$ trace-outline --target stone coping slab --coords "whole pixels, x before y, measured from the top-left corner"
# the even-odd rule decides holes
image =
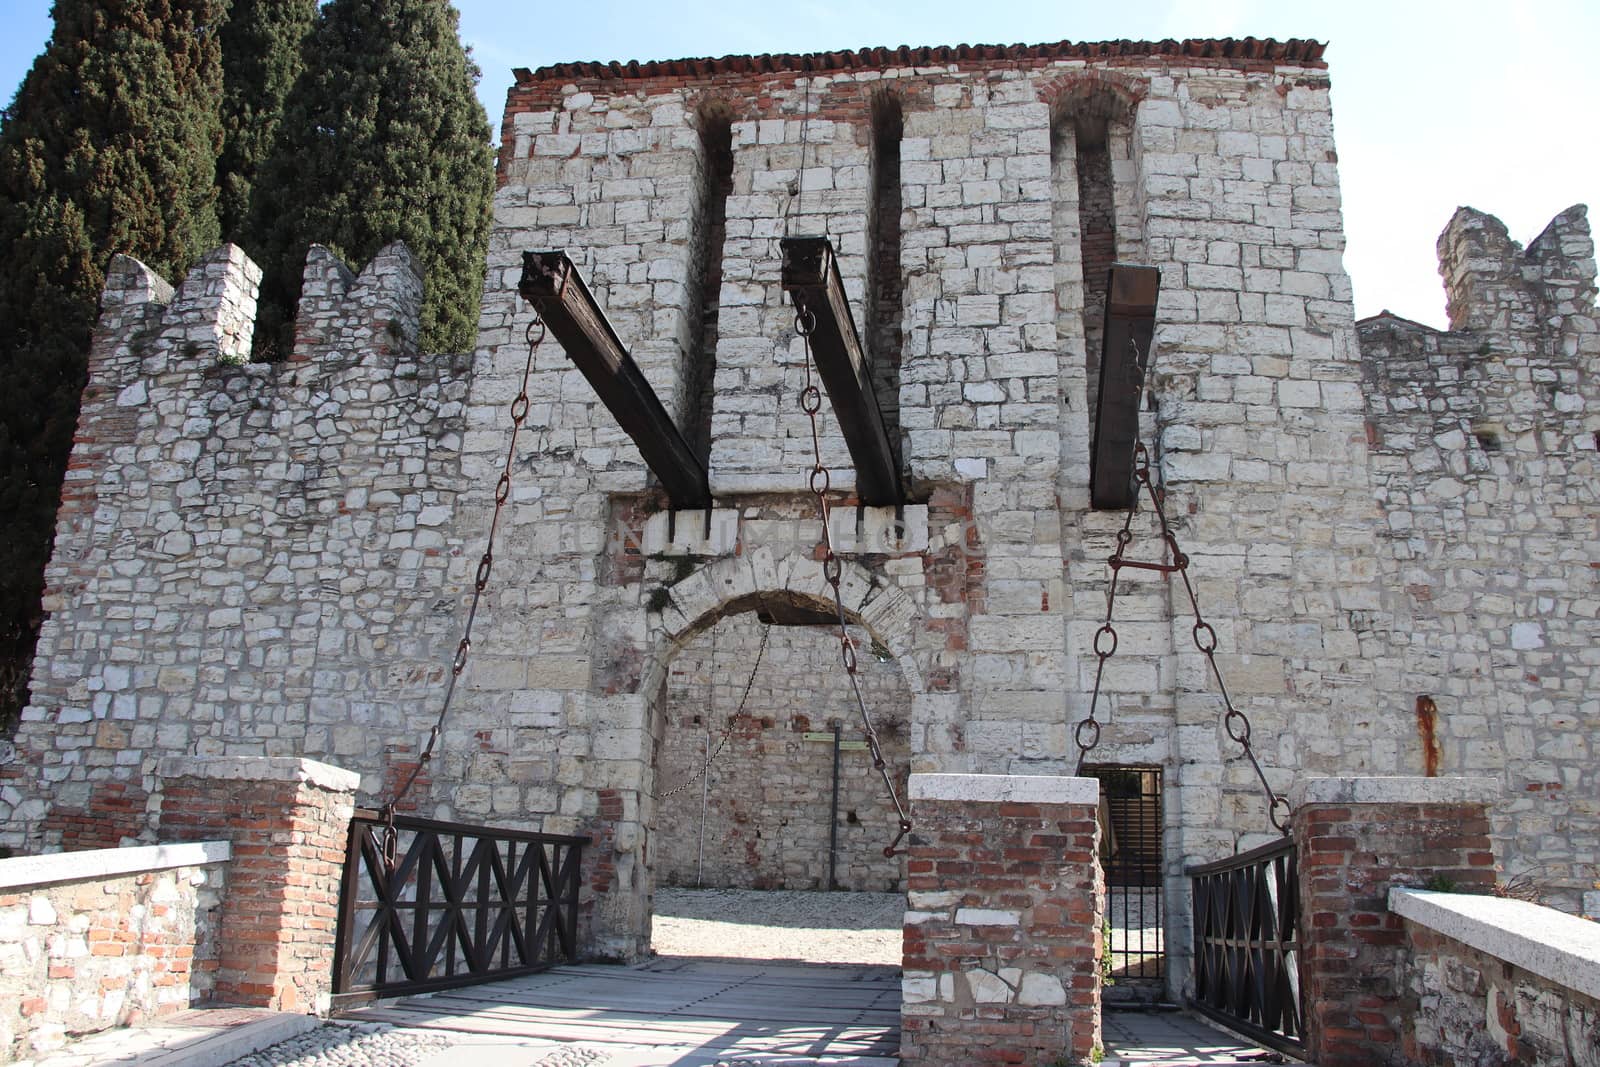
[[[1096,778],[1055,776],[930,773],[918,773],[910,775],[909,794],[911,800],[1005,803],[1097,805],[1099,796],[1099,782]]]
[[[62,882],[96,879],[182,867],[225,862],[231,858],[231,846],[225,840],[75,851],[0,859],[0,889],[41,887]]]
[[[1600,999],[1600,924],[1530,902],[1491,896],[1390,888],[1388,902],[1390,911],[1437,933],[1591,998]]]
[[[167,779],[190,777],[208,779],[250,781],[301,782],[331,791],[353,792],[359,788],[361,777],[358,773],[310,759],[295,757],[236,756],[232,757],[171,756],[160,759],[158,774]]]
[[[1308,803],[1345,804],[1441,804],[1490,803],[1499,798],[1502,791],[1499,780],[1485,777],[1316,777],[1299,780],[1291,790],[1290,803],[1295,810]]]

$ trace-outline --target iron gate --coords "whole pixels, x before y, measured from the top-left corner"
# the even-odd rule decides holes
[[[1193,888],[1195,983],[1191,1007],[1264,1045],[1296,1056],[1304,1056],[1302,990],[1298,967],[1298,875],[1293,840],[1288,838],[1220,861],[1187,868]]]
[[[385,856],[384,840],[389,825],[378,812],[358,811],[351,823],[342,883],[335,956],[334,992],[336,996],[390,996],[437,990],[529,973],[577,958],[576,923],[582,847],[589,838],[500,829],[397,816],[392,866]]]
[[[1165,994],[1165,953],[1164,938],[1162,777],[1160,767],[1086,765],[1080,773],[1100,781],[1101,860],[1106,880],[1106,927],[1104,933],[1107,975],[1106,1000],[1133,1004],[1157,1001]]]

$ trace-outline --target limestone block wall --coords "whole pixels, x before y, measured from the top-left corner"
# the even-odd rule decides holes
[[[724,620],[697,635],[674,659],[668,671],[658,750],[656,825],[652,861],[658,885],[827,890],[834,767],[832,725],[838,723],[841,735],[835,876],[840,889],[880,892],[904,889],[903,859],[881,854],[897,832],[897,816],[864,745],[860,716],[841,664],[837,631],[813,626],[763,626],[752,612]],[[858,678],[896,782],[903,798],[910,757],[908,730],[910,696],[898,664],[859,627],[853,631],[863,650]]]
[[[120,256],[112,265],[90,360],[89,381],[60,510],[32,689],[0,797],[0,841],[10,846],[83,848],[148,837],[156,761],[164,755],[297,756],[308,753],[348,762],[366,774],[369,795],[381,788],[391,761],[413,751],[425,733],[453,643],[459,593],[448,569],[461,544],[450,519],[465,423],[465,386],[459,359],[419,356],[415,342],[421,279],[403,246],[387,248],[356,278],[324,250],[313,249],[294,361],[275,365],[248,364],[259,269],[231,245],[204,258],[176,290],[136,261]]]
[[[1596,326],[1593,244],[1582,206],[1563,212],[1524,250],[1497,219],[1470,209],[1459,210],[1438,241],[1453,328],[1442,332],[1386,314],[1360,324],[1375,489],[1381,510],[1383,606],[1356,619],[1364,656],[1381,672],[1380,700],[1369,715],[1408,727],[1399,755],[1410,769],[1424,773],[1490,775],[1503,782],[1507,799],[1493,808],[1497,846],[1507,873],[1546,889],[1550,902],[1574,912],[1600,865],[1600,807],[1593,770],[1593,741],[1600,724],[1600,506],[1600,382],[1600,330]]]

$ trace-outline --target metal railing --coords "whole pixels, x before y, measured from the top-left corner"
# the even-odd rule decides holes
[[[577,907],[582,848],[589,838],[500,829],[400,816],[393,817],[393,853],[384,848],[390,825],[378,812],[358,811],[352,820],[342,881],[335,957],[334,994],[343,998],[382,997],[433,991],[529,973],[577,959]]]
[[[1224,860],[1186,868],[1193,889],[1195,982],[1190,1006],[1263,1045],[1298,1056],[1304,1056],[1302,990],[1298,967],[1298,875],[1293,840],[1287,838]]]

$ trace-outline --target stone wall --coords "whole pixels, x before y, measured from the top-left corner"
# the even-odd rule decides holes
[[[1521,900],[1398,891],[1390,893],[1390,907],[1405,918],[1407,952],[1401,976],[1401,990],[1413,1009],[1401,1045],[1407,1063],[1429,1067],[1454,1067],[1459,1064],[1591,1064],[1600,1062],[1600,927]]]
[[[684,647],[669,667],[656,776],[656,834],[652,860],[659,885],[827,890],[834,762],[831,726],[842,726],[835,873],[838,889],[880,892],[903,890],[903,859],[883,857],[882,850],[896,835],[898,817],[864,746],[860,715],[844,671],[836,628],[772,625],[761,650],[764,627],[753,612],[720,621]],[[858,679],[902,799],[908,770],[909,693],[898,666],[882,647],[873,655],[871,636],[857,626],[853,635],[862,646]],[[714,759],[701,781],[708,741]],[[730,723],[749,686],[741,717]]]
[[[310,255],[293,359],[280,365],[240,364],[250,350],[258,269],[231,245],[203,259],[176,291],[138,262],[118,256],[110,271],[51,560],[30,705],[23,713],[16,764],[0,770],[15,785],[0,798],[5,844],[83,849],[149,839],[157,760],[165,755],[320,756],[359,766],[375,791],[423,738],[453,644],[464,563],[450,518],[465,423],[465,387],[458,358],[418,356],[415,343],[422,282],[404,246],[386,248],[358,278],[318,247]]]
[[[37,1057],[59,1049],[70,1037],[140,1022],[183,1009],[207,996],[215,980],[219,910],[228,846],[213,843],[98,851],[75,856],[0,860],[0,1062]]]
[[[1470,209],[1459,210],[1438,241],[1453,328],[1442,332],[1385,314],[1360,324],[1375,491],[1382,511],[1376,535],[1384,557],[1382,609],[1355,616],[1363,656],[1380,672],[1382,701],[1350,726],[1366,733],[1378,718],[1412,728],[1400,739],[1402,763],[1425,774],[1492,775],[1504,783],[1508,799],[1494,807],[1495,831],[1508,874],[1537,884],[1571,912],[1600,874],[1600,803],[1593,772],[1593,739],[1600,730],[1600,455],[1600,331],[1595,312],[1594,248],[1582,206],[1561,213],[1526,249],[1511,241],[1499,220]]]

